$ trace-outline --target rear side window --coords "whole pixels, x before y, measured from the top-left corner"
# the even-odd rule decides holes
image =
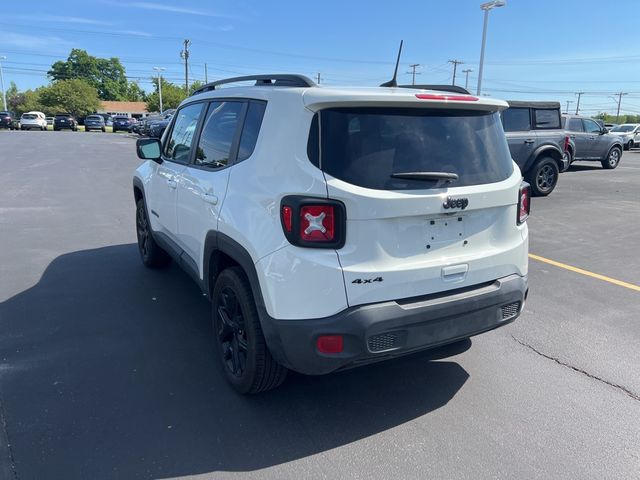
[[[196,165],[214,168],[221,168],[228,165],[234,140],[243,109],[244,102],[212,102],[209,107],[198,145],[195,161]]]
[[[581,119],[577,118],[569,118],[568,123],[567,130],[577,132],[583,132],[584,130]]]
[[[313,123],[308,145],[310,160],[322,170],[336,178],[361,187],[384,190],[408,190],[437,188],[445,185],[442,180],[421,180],[393,178],[391,174],[423,172],[444,172],[457,174],[459,179],[446,184],[450,186],[474,185],[501,181],[509,177],[513,170],[512,161],[498,113],[437,109],[381,108],[363,107],[327,109],[317,113],[319,121]]]
[[[251,102],[249,104],[239,145],[238,157],[238,161],[244,160],[251,156],[254,150],[257,140],[265,110],[266,104],[262,102]]]
[[[502,112],[502,119],[505,132],[522,131],[526,131],[531,130],[530,113],[529,108],[509,108]]]
[[[165,147],[165,157],[169,160],[184,163],[188,162],[190,154],[193,138],[203,106],[202,102],[186,106],[179,110],[172,130]]]
[[[560,114],[559,110],[555,109],[534,109],[534,113],[535,125],[537,129],[560,129],[561,127]]]

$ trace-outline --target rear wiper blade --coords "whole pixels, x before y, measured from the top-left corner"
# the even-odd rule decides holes
[[[453,181],[458,180],[459,177],[458,174],[450,172],[399,172],[397,173],[392,173],[390,176],[394,178],[416,180],[440,180]]]

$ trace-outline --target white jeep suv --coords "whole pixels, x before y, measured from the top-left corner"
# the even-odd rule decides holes
[[[513,321],[521,313],[527,294],[529,188],[510,156],[498,113],[509,105],[502,101],[457,93],[403,88],[322,88],[300,75],[260,75],[219,81],[204,86],[180,105],[162,139],[138,139],[137,152],[144,161],[135,172],[133,187],[137,210],[137,238],[142,261],[149,267],[164,266],[172,258],[193,277],[211,301],[214,332],[227,380],[241,393],[254,393],[279,386],[289,369],[308,374],[323,374],[462,340]],[[219,88],[226,84],[249,81],[255,85]]]

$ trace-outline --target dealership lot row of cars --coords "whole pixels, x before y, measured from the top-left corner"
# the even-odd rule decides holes
[[[121,131],[135,133],[159,138],[162,134],[175,110],[171,109],[160,114],[138,119],[130,116],[118,115],[113,117],[103,114],[95,114],[89,115],[82,120],[86,131],[96,130],[106,132],[107,127],[112,127],[113,134]],[[25,113],[18,118],[10,111],[0,111],[0,129],[21,130],[35,130],[46,131],[48,126],[52,126],[54,131],[67,129],[76,132],[81,122],[70,113],[60,113],[52,117],[46,117],[44,113],[35,111]]]

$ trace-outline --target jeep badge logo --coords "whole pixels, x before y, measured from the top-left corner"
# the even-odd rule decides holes
[[[447,198],[443,204],[444,209],[455,208],[459,208],[463,210],[468,206],[469,202],[470,201],[466,198],[460,198],[456,199],[451,197],[447,197]]]

